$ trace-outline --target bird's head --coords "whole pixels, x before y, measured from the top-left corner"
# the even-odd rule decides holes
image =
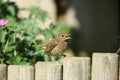
[[[59,34],[57,37],[60,41],[66,41],[70,39],[71,39],[70,34],[64,33]]]

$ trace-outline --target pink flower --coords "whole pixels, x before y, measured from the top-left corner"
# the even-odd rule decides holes
[[[0,26],[4,26],[8,24],[9,21],[7,20],[2,20],[1,18],[0,22]]]

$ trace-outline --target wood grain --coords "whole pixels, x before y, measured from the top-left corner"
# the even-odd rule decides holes
[[[93,54],[92,67],[92,79],[90,80],[118,80],[118,55],[114,53],[95,53]]]

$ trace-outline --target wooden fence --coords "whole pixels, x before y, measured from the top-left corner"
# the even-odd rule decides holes
[[[68,57],[60,61],[52,62],[37,62],[35,66],[17,65],[11,65],[7,66],[4,64],[0,64],[0,80],[120,80],[119,75],[120,71],[120,67],[118,67],[118,55],[114,53],[94,53],[92,59],[91,59],[88,57]]]

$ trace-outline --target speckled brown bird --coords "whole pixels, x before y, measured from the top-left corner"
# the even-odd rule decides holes
[[[68,40],[71,39],[70,34],[64,33],[62,33],[58,35],[54,38],[48,43],[44,45],[45,47],[45,53],[49,54],[50,55],[55,56],[59,55],[66,56],[63,54],[66,49],[67,49],[68,45]]]

